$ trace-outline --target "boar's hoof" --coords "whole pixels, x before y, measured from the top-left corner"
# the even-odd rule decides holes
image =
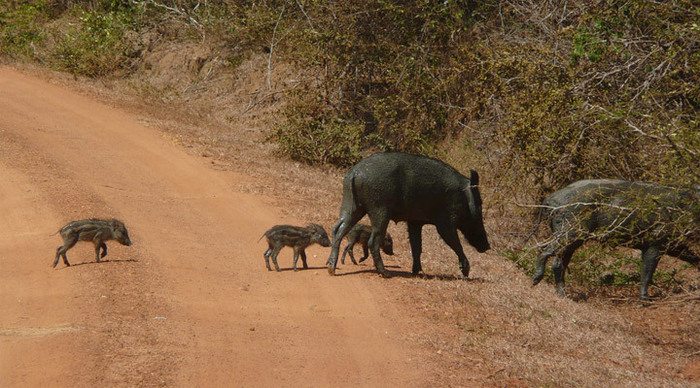
[[[335,274],[335,268],[333,268],[330,266],[327,268],[329,275],[334,276]]]
[[[535,275],[532,280],[532,285],[533,287],[539,284],[543,278],[544,277],[543,273],[542,275],[537,274],[539,275]]]
[[[389,278],[391,277],[388,271],[384,270],[378,270],[379,275],[383,278]]]

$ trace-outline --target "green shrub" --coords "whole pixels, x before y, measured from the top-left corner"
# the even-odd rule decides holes
[[[40,43],[44,37],[42,25],[47,19],[46,11],[47,11],[46,1],[34,1],[32,2],[22,2],[14,6],[8,3],[0,6],[0,53],[13,57],[31,57],[33,54],[33,45]]]
[[[277,126],[272,136],[279,146],[280,152],[291,157],[292,159],[311,164],[331,164],[341,166],[348,166],[360,160],[360,139],[362,135],[362,124],[350,122],[341,119],[329,112],[311,114],[310,109],[313,105],[306,105],[296,104],[285,109],[287,121],[283,124]]]
[[[79,23],[59,38],[57,46],[52,55],[55,66],[61,69],[74,73],[89,76],[97,76],[109,74],[123,67],[128,58],[125,54],[126,44],[123,39],[125,31],[129,28],[131,20],[127,13],[119,12],[114,12],[82,11],[79,19]]]

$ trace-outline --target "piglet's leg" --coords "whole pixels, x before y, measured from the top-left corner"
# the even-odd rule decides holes
[[[300,252],[301,257],[303,266],[304,269],[308,269],[307,260],[306,254],[304,249],[301,249]]]

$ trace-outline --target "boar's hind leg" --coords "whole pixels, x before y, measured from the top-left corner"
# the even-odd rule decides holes
[[[349,214],[343,213],[333,229],[333,241],[330,255],[327,261],[327,267],[330,275],[334,275],[338,259],[339,251],[342,240],[355,224],[364,216],[364,212],[357,210]]]
[[[55,268],[58,263],[59,257],[62,257],[63,261],[66,266],[70,266],[70,263],[68,262],[66,252],[74,246],[78,241],[77,236],[65,239],[64,240],[64,244],[58,247],[56,253],[55,259],[53,265]]]
[[[422,267],[421,263],[420,258],[422,251],[422,224],[408,222],[408,227],[409,239],[413,261],[412,271],[413,275],[418,275],[422,271]]]
[[[63,245],[62,245],[58,247],[57,248],[54,261],[53,262],[52,267],[56,267],[60,258],[62,254],[61,250],[62,252]]]
[[[369,248],[373,258],[376,270],[378,271],[381,276],[385,277],[389,276],[384,267],[380,252],[380,248],[387,230],[389,219],[385,214],[370,214],[370,219],[372,226],[372,230],[368,242]]]
[[[341,263],[345,265],[345,257],[348,253],[349,255],[351,260],[354,265],[358,265],[354,257],[353,250],[354,246],[357,242],[357,237],[351,234],[348,238],[348,242],[343,252],[341,259]]]
[[[361,246],[363,251],[363,255],[358,261],[358,263],[360,263],[366,260],[369,256],[369,249],[368,242],[366,243],[361,243]],[[354,261],[354,258],[351,253],[351,257]]]
[[[269,247],[264,253],[264,257],[267,270],[270,271],[271,271],[270,262],[270,257],[272,253],[272,247]]]
[[[556,257],[552,265],[553,274],[555,278],[557,294],[563,297],[565,293],[564,289],[565,285],[565,273],[567,269],[574,252],[583,244],[583,241],[577,240],[567,245],[564,249],[561,255]]]
[[[280,270],[277,260],[277,257],[282,248],[282,246],[278,246],[276,247],[275,247],[271,254],[271,258],[276,271],[279,272]]]
[[[650,299],[648,293],[648,287],[652,281],[653,276],[659,261],[661,254],[657,247],[648,247],[642,250],[642,271],[641,276],[640,297],[642,300],[646,300]]]
[[[456,254],[458,256],[461,272],[464,278],[468,278],[470,270],[470,264],[464,252],[458,236],[456,227],[454,225],[446,224],[438,224],[436,226],[439,234],[446,243]]]

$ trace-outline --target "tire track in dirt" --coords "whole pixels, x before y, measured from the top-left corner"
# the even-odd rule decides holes
[[[9,355],[1,362],[2,376],[21,385],[33,386],[75,383],[80,386],[92,386],[107,383],[112,385],[161,384],[170,369],[164,361],[169,357],[163,350],[157,355],[150,354],[150,344],[157,342],[158,334],[147,318],[153,295],[144,290],[147,268],[140,248],[127,250],[110,242],[108,261],[98,266],[93,263],[94,252],[90,244],[79,244],[67,254],[73,267],[65,268],[61,262],[55,271],[51,267],[53,253],[62,240],[54,233],[65,222],[88,215],[103,216],[120,214],[82,183],[69,171],[61,171],[61,167],[32,148],[19,137],[12,134],[0,123],[1,182],[5,182],[0,198],[5,198],[0,209],[7,227],[0,248],[7,249],[1,256],[7,272],[0,275],[0,284],[17,284],[0,292],[0,304],[10,302],[0,328],[20,342],[7,353],[4,346],[0,347],[0,354]],[[39,339],[53,334],[61,334],[64,340],[59,346],[52,342],[28,344],[31,339]],[[24,364],[17,359],[17,355],[32,361]],[[29,300],[13,297],[29,293]],[[36,278],[32,283],[25,283],[28,277]],[[45,325],[42,320],[55,323]],[[17,321],[18,316],[25,320]]]
[[[22,269],[29,265],[41,280],[63,279],[62,293],[81,295],[76,299],[61,300],[53,295],[43,295],[35,302],[46,317],[74,314],[69,326],[86,327],[81,331],[59,333],[72,341],[72,346],[41,348],[54,359],[77,360],[58,367],[58,385],[88,384],[106,381],[114,385],[306,385],[422,385],[430,375],[417,360],[415,349],[407,349],[400,339],[409,328],[401,324],[402,317],[393,306],[381,306],[383,299],[364,286],[361,278],[327,276],[323,267],[326,251],[310,249],[310,265],[316,269],[298,272],[267,273],[262,262],[263,243],[256,240],[272,224],[298,220],[280,220],[277,211],[263,204],[262,199],[235,191],[245,176],[212,170],[202,161],[185,154],[156,131],[144,127],[127,114],[82,97],[67,89],[0,67],[0,132],[0,139],[15,149],[0,154],[0,162],[37,192],[41,208],[20,192],[10,195],[22,201],[20,215],[33,211],[44,220],[33,228],[43,233],[55,231],[61,223],[73,218],[116,215],[126,222],[135,245],[129,248],[110,243],[110,263],[77,266],[53,272],[48,265],[59,238],[25,242],[31,252],[16,248],[12,243],[23,231],[14,228],[0,246],[4,254],[16,256],[17,271],[0,275],[0,284],[13,276],[22,279]],[[37,365],[19,365],[3,358],[2,376],[30,375],[44,370]],[[12,313],[0,321],[0,330],[28,330]],[[92,247],[70,250],[69,260],[91,262]],[[9,304],[13,290],[0,294],[0,304]],[[283,268],[290,265],[287,251],[280,256]],[[31,351],[19,343],[17,351]],[[15,205],[3,204],[0,212]]]
[[[45,275],[48,271],[48,252],[43,252],[37,241],[45,240],[47,235],[41,232],[53,227],[57,218],[47,206],[43,205],[44,200],[36,188],[20,174],[7,166],[0,164],[0,234],[0,260],[3,270],[0,281],[0,374],[3,385],[47,385],[67,370],[75,369],[84,361],[84,357],[63,358],[53,352],[46,352],[45,349],[54,348],[70,349],[84,347],[82,341],[74,333],[84,330],[74,322],[72,312],[68,305],[59,305],[52,309],[52,314],[44,314],[45,303],[73,298],[76,286],[72,278],[57,276],[50,278]],[[6,153],[5,139],[1,137],[0,152]],[[31,370],[46,370],[40,375],[29,375]],[[35,260],[44,256],[45,260]]]

